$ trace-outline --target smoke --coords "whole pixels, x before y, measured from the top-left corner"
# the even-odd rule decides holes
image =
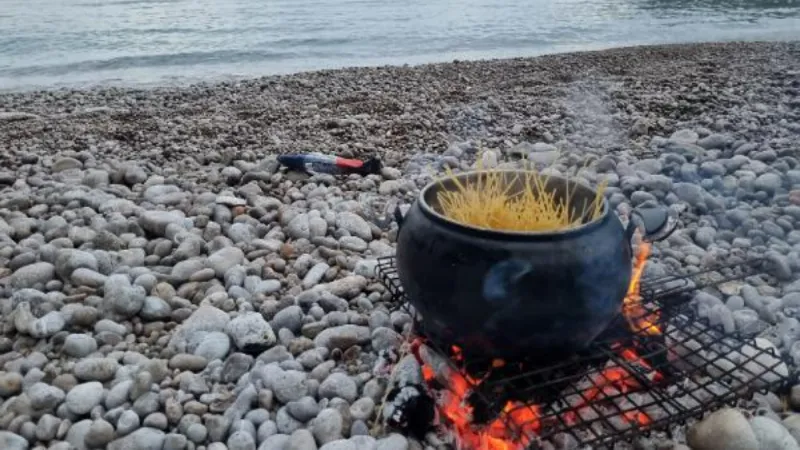
[[[564,140],[575,149],[600,155],[621,150],[627,147],[629,142],[627,129],[619,120],[621,112],[614,113],[612,108],[613,100],[612,95],[614,91],[621,89],[621,84],[596,78],[569,83],[565,88],[565,94],[560,103],[565,118],[564,129]]]

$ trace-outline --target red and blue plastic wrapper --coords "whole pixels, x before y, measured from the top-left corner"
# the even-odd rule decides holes
[[[380,160],[376,158],[371,158],[364,160],[345,158],[333,155],[328,155],[317,153],[306,153],[304,154],[296,154],[280,155],[277,159],[280,164],[291,170],[313,173],[324,173],[336,175],[359,174],[363,175],[379,173],[382,167]]]

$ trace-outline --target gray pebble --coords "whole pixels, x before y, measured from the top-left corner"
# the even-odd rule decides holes
[[[290,435],[286,434],[277,434],[270,436],[259,446],[259,450],[275,449],[278,450],[286,449],[290,440]]]
[[[72,357],[81,358],[87,356],[97,350],[97,343],[91,335],[85,334],[71,334],[66,337],[63,346],[63,352]]]
[[[315,346],[331,349],[338,348],[344,350],[354,345],[362,345],[371,341],[371,330],[367,327],[348,324],[322,330],[314,339]]]
[[[256,443],[254,437],[250,434],[246,432],[241,431],[237,431],[230,435],[227,441],[227,445],[229,450],[256,450]]]
[[[115,440],[108,445],[107,450],[126,450],[130,448],[134,448],[138,450],[163,450],[164,441],[166,436],[164,432],[150,428],[141,428],[122,438]]]
[[[298,400],[306,395],[308,391],[306,383],[306,373],[293,370],[287,370],[276,374],[271,383],[272,390],[276,398],[282,403]]]
[[[215,252],[206,259],[206,264],[215,271],[217,278],[224,278],[226,271],[244,262],[245,256],[241,249],[234,247],[226,247]]]
[[[390,328],[384,327],[378,327],[373,330],[371,336],[372,348],[376,351],[388,350],[398,348],[403,341],[403,339],[401,335]]]
[[[336,224],[338,228],[346,231],[353,235],[369,242],[372,238],[372,232],[370,227],[366,220],[354,213],[345,211],[340,213],[337,215]]]
[[[221,370],[220,377],[221,380],[228,383],[235,382],[248,372],[253,363],[254,359],[252,356],[241,353],[232,353],[226,360]]]
[[[320,408],[314,398],[307,396],[298,400],[290,402],[286,405],[287,412],[293,417],[299,421],[305,423],[317,416],[320,410]]]
[[[325,444],[320,447],[319,450],[358,450],[354,443],[348,440],[340,439]]]
[[[228,417],[229,409],[225,415],[209,415],[203,418],[208,432],[208,438],[213,442],[223,441],[229,430],[232,420]]]
[[[303,279],[302,283],[303,289],[309,289],[315,286],[321,282],[325,274],[330,268],[329,264],[323,263],[317,263],[308,271]]]
[[[316,450],[317,446],[313,436],[309,430],[305,429],[297,430],[291,434],[288,444],[288,450]]]
[[[274,330],[288,329],[294,333],[299,333],[303,323],[304,314],[302,308],[296,305],[291,305],[279,311],[273,318],[271,323]]]
[[[342,373],[339,372],[330,374],[321,384],[318,393],[321,398],[331,398],[338,397],[343,399],[350,403],[356,400],[357,396],[357,386],[354,380],[350,377]]]
[[[366,421],[371,417],[374,411],[375,407],[375,403],[373,399],[369,397],[362,397],[351,404],[350,409],[350,413],[353,419]]]
[[[229,433],[231,434],[239,432],[243,432],[249,434],[255,440],[257,433],[256,429],[254,424],[248,420],[244,419],[240,419],[233,422],[230,428]]]
[[[24,266],[16,270],[11,276],[9,280],[10,286],[14,289],[34,288],[38,286],[42,287],[54,278],[55,274],[55,266],[47,262],[39,262]]]
[[[168,420],[166,415],[162,413],[158,412],[154,412],[145,417],[142,426],[162,430],[166,430],[168,425]]]
[[[76,363],[73,370],[74,375],[80,380],[95,381],[107,381],[112,379],[115,375],[119,367],[118,361],[110,358],[87,358]]]
[[[368,436],[370,432],[369,426],[367,425],[365,421],[361,420],[354,420],[350,428],[350,436],[352,437],[361,435],[362,436]]]
[[[23,379],[21,374],[13,372],[0,372],[0,397],[7,398],[17,394],[21,392]]]
[[[28,450],[29,446],[28,441],[24,438],[16,434],[12,433],[8,431],[0,431],[0,448],[7,450]]]
[[[175,433],[171,433],[166,435],[164,440],[163,449],[161,450],[182,450],[186,448],[187,443],[187,439],[185,435]]]
[[[88,433],[93,421],[86,419],[73,424],[66,433],[65,440],[74,447],[81,449],[86,449],[85,438]]]
[[[186,371],[199,372],[206,368],[208,364],[208,360],[201,356],[183,353],[180,353],[170,358],[168,365],[170,368],[182,371]]]
[[[796,450],[800,449],[797,442],[780,422],[763,416],[757,416],[750,419],[750,426],[761,449],[790,450]]]
[[[45,383],[37,382],[27,389],[27,393],[31,406],[35,409],[45,411],[52,411],[65,399],[66,395],[63,390]]]
[[[199,423],[195,423],[190,425],[185,434],[188,439],[192,442],[199,444],[205,441],[208,435],[207,428],[203,425]]]
[[[692,427],[687,434],[687,441],[693,450],[751,450],[759,448],[757,439],[746,418],[738,410],[726,408],[713,413]]]
[[[260,444],[262,443],[269,437],[276,434],[278,431],[276,423],[270,420],[264,422],[258,427],[257,434],[257,439]]]
[[[781,187],[783,183],[780,175],[773,173],[764,173],[756,178],[754,185],[754,189],[764,191],[769,194],[773,194],[777,192]]]
[[[47,442],[55,439],[59,428],[62,422],[60,419],[50,414],[44,414],[39,420],[36,426],[36,438],[41,441]]]
[[[85,437],[85,442],[88,447],[93,448],[101,448],[110,442],[115,438],[115,431],[113,426],[108,422],[102,419],[93,421]]]
[[[108,393],[105,400],[105,404],[107,408],[112,409],[122,405],[128,400],[133,384],[133,380],[123,380],[112,387]]]
[[[95,381],[91,381],[75,386],[66,394],[65,403],[70,412],[79,416],[88,414],[93,408],[101,403],[104,395],[103,385],[99,382]]]
[[[158,297],[153,296],[149,296],[145,298],[142,308],[139,312],[139,316],[143,319],[150,321],[163,320],[169,319],[173,310],[166,301]]]
[[[144,289],[140,286],[132,286],[129,279],[126,275],[115,274],[108,277],[104,285],[104,306],[113,314],[115,314],[122,318],[129,318],[137,314],[142,308],[144,304],[146,296]]]
[[[125,410],[119,417],[117,424],[117,431],[119,435],[126,435],[132,432],[140,427],[140,418],[134,411],[130,410]]]
[[[275,421],[278,432],[284,434],[290,434],[299,429],[304,428],[304,424],[290,415],[286,407],[284,407],[279,409],[276,415]]]
[[[343,419],[340,413],[335,409],[330,408],[322,410],[310,424],[311,431],[318,443],[324,444],[341,438],[343,429]]]
[[[276,343],[277,338],[270,325],[263,317],[260,313],[251,312],[242,314],[229,322],[226,327],[226,333],[230,336],[237,348],[243,349],[249,346],[261,346],[268,348]]]
[[[409,446],[408,440],[404,436],[394,433],[389,436],[378,440],[377,443],[377,447],[382,450],[408,450]]]

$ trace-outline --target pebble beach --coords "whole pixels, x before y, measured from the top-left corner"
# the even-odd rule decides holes
[[[433,433],[422,441],[381,426],[381,407],[390,378],[378,370],[381,351],[399,348],[411,331],[411,316],[388,308],[389,295],[375,276],[376,258],[393,255],[397,228],[386,216],[392,205],[409,205],[417,192],[445,168],[519,167],[521,158],[553,172],[578,176],[593,185],[606,180],[609,203],[621,213],[646,203],[666,204],[680,214],[681,228],[654,248],[646,276],[696,272],[720,262],[762,256],[771,262],[771,273],[697,293],[694,301],[701,315],[714,325],[753,336],[785,357],[792,374],[800,362],[800,42],[648,46],[517,59],[323,71],[175,88],[50,90],[0,94],[0,449],[7,450],[407,450],[451,448]],[[679,450],[800,450],[800,384],[787,393],[759,394],[672,431],[614,445],[614,449]],[[380,174],[339,176],[285,172],[275,155],[310,151],[360,158],[379,156],[385,165]],[[547,445],[558,450],[578,448],[568,438]]]

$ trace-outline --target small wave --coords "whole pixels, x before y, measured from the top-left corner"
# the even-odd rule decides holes
[[[166,54],[135,56],[127,56],[101,60],[84,61],[54,65],[34,65],[0,70],[0,75],[13,77],[22,76],[32,76],[61,75],[69,73],[75,73],[138,68],[147,67],[186,66],[209,64],[226,64],[272,60],[279,61],[293,58],[297,56],[296,52],[263,50],[259,51],[241,51],[219,50],[221,51],[176,53]],[[318,56],[325,56],[321,51]]]
[[[142,5],[165,4],[178,3],[184,0],[120,0],[122,1],[106,2],[102,3],[98,1],[92,2],[85,2],[76,4],[76,6],[83,7],[90,7],[113,6],[129,6]]]
[[[143,35],[164,34],[168,35],[175,34],[205,33],[209,31],[200,28],[178,27],[170,27],[168,28],[117,28],[114,33],[122,36],[133,35]]]
[[[278,46],[284,48],[291,48],[297,46],[302,46],[325,47],[346,45],[357,41],[350,38],[301,38],[303,37],[291,38],[287,37],[268,41],[264,41],[255,45],[258,47],[263,47]]]

